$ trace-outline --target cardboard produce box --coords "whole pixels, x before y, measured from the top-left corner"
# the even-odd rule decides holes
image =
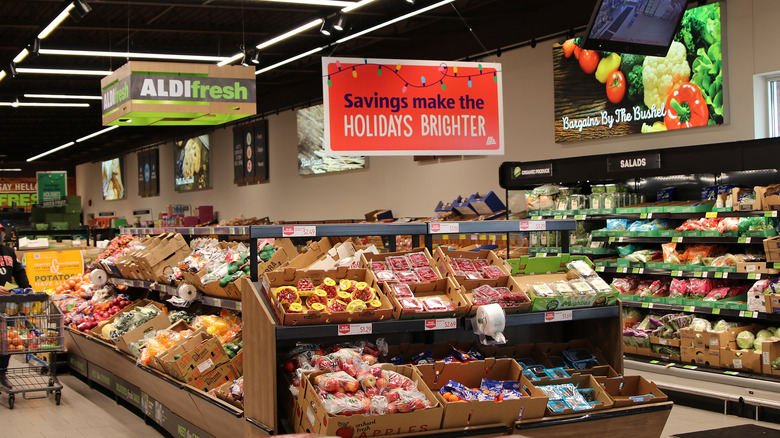
[[[691,347],[685,346],[681,346],[681,360],[686,363],[714,367],[720,367],[720,348],[716,347],[709,348],[705,348],[701,346],[695,346]]]
[[[780,210],[780,184],[775,184],[764,187],[756,187],[757,193],[760,198],[761,206],[763,210]]]
[[[773,369],[773,363],[778,362],[779,366],[778,358],[780,358],[780,341],[765,341],[762,346],[762,370],[763,374],[780,376],[780,369]]]
[[[286,263],[298,256],[298,252],[296,247],[289,238],[279,238],[274,241],[273,246],[275,247],[275,251],[273,255],[269,260],[258,264],[258,275],[261,276],[266,272],[275,270],[281,267]]]
[[[455,309],[441,312],[422,311],[414,309],[404,308],[392,289],[391,283],[384,283],[384,292],[388,297],[394,309],[393,316],[397,319],[447,318],[452,318],[465,316],[469,310],[468,302],[462,294],[460,289],[451,277],[432,282],[424,283],[416,283],[408,284],[415,298],[419,300],[437,297],[443,301],[452,303]]]
[[[193,336],[200,332],[204,332],[206,330],[202,327],[198,329],[193,329],[185,320],[179,320],[165,329],[166,330],[173,331],[180,334],[185,331],[190,331],[189,336]],[[166,373],[167,372],[157,360],[156,361],[153,355],[147,366],[148,366],[161,372]],[[172,348],[181,343],[187,340],[187,335],[174,344]]]
[[[115,344],[119,350],[133,356],[129,346],[148,336],[153,336],[156,331],[164,329],[171,325],[164,305],[160,303],[145,299],[141,299],[132,303],[110,318],[102,322],[92,329],[90,334],[107,342]],[[119,315],[126,313],[137,307],[145,307],[149,305],[153,305],[161,311],[154,318],[122,335],[115,341],[103,336],[102,331],[105,325],[113,323]]]
[[[731,345],[733,346],[721,347],[720,352],[720,367],[725,368],[746,371],[751,371],[759,373],[762,372],[762,355],[753,350],[738,350],[735,343]]]
[[[728,346],[731,343],[735,343],[737,334],[744,330],[751,330],[755,333],[763,327],[755,324],[732,328],[728,330],[719,332],[709,331],[696,331],[689,328],[684,328],[680,330],[681,342],[681,346],[684,347],[701,349],[706,348],[712,348],[717,349]]]
[[[780,273],[780,270],[772,268],[772,263],[762,262],[738,262],[736,266],[736,272],[741,273],[755,273],[772,274],[776,274]]]
[[[335,268],[337,263],[341,258],[354,255],[355,249],[351,238],[325,237],[316,242],[311,242],[303,253],[297,255],[277,269],[285,268],[286,269],[291,268],[297,270],[315,269],[316,270],[326,270]]]
[[[575,413],[585,414],[592,411],[608,409],[613,407],[614,401],[600,384],[596,380],[592,375],[576,375],[566,379],[557,379],[549,383],[555,385],[572,384],[579,389],[593,388],[593,400],[599,403],[591,409],[583,411],[576,411],[572,409],[566,409],[560,412],[554,412],[549,407],[549,399],[545,416],[554,416],[565,415]],[[538,382],[536,384],[537,387],[545,386]]]
[[[525,292],[523,287],[516,281],[514,277],[508,276],[486,280],[459,280],[458,282],[461,287],[461,292],[466,300],[469,307],[468,316],[472,316],[476,315],[477,309],[482,306],[474,304],[473,290],[485,284],[492,287],[503,287],[508,288],[512,293],[523,293],[526,297],[526,302],[520,302],[516,305],[508,306],[502,306],[506,314],[512,314],[528,312],[532,306],[532,302],[530,296]]]
[[[424,254],[428,262],[428,266],[433,270],[437,277],[437,279],[444,279],[443,273],[438,268],[436,263],[428,249],[423,247],[421,248],[417,247],[409,251],[376,254],[372,253],[363,253],[361,256],[362,262],[364,267],[373,271],[375,271],[372,267],[371,262],[377,261],[378,262],[387,262],[389,258],[394,257],[405,256],[416,253],[420,253]],[[378,282],[383,283],[387,282],[378,276]],[[389,265],[387,270],[393,270]]]
[[[191,254],[189,247],[181,234],[177,233],[166,233],[154,237],[145,249],[140,250],[133,253],[132,257],[135,262],[146,274],[146,279],[156,281],[167,282],[167,275],[170,274],[170,269]]]
[[[773,236],[775,237],[770,237],[763,240],[763,244],[766,257],[767,261],[772,263],[776,262],[780,262],[780,236]]]
[[[764,296],[765,304],[765,308],[767,313],[780,313],[780,294],[766,294]]]
[[[762,201],[759,192],[756,188],[732,188],[731,194],[732,206],[733,211],[753,211],[762,209]],[[756,192],[756,199],[751,202],[739,202],[739,197],[744,194],[750,192]]]
[[[490,266],[494,266],[499,268],[507,275],[511,275],[511,269],[507,262],[499,257],[493,250],[483,250],[475,252],[467,251],[451,250],[440,246],[435,249],[433,256],[437,267],[442,274],[453,277],[458,281],[470,279],[474,279],[463,275],[457,275],[452,264],[453,259],[458,259],[460,258],[472,260],[484,260]]]
[[[204,283],[202,280],[207,273],[205,268],[195,274],[184,271],[182,274],[183,280],[187,283],[191,284],[206,295],[221,298],[236,300],[241,300],[242,297],[240,283],[242,279],[246,279],[249,277],[243,277],[228,283],[223,287],[219,286],[219,281],[212,281]]]
[[[522,373],[522,369],[516,361],[507,358],[503,359],[487,358],[483,361],[475,361],[464,363],[450,363],[438,362],[434,364],[416,365],[426,384],[435,392],[437,397],[444,407],[442,429],[458,428],[490,424],[503,424],[511,427],[519,418],[528,419],[543,417],[547,401],[546,395],[532,384]],[[447,401],[437,392],[451,380],[462,384],[470,388],[479,388],[483,378],[502,381],[519,381],[524,396],[519,399],[498,401],[467,401],[451,402]]]
[[[561,343],[537,343],[538,348],[545,353],[548,361],[552,367],[563,367],[569,370],[569,374],[602,365],[612,365],[604,357],[600,349],[584,338]],[[585,354],[585,350],[589,351],[594,360],[586,362],[581,362],[577,363],[578,369],[567,365],[567,363],[571,365],[572,353],[580,351]],[[571,356],[566,359],[565,355]]]
[[[237,400],[232,397],[230,391],[230,387],[233,385],[234,381],[226,381],[218,386],[212,390],[213,394],[219,399],[236,407],[243,410],[244,408],[243,402],[241,400]]]
[[[336,415],[328,413],[315,388],[314,380],[315,376],[324,372],[309,373],[303,380],[303,387],[299,396],[299,403],[303,410],[301,418],[301,431],[323,436],[371,436],[415,433],[440,429],[444,409],[432,391],[428,388],[418,370],[410,366],[403,366],[383,365],[383,369],[391,370],[408,377],[417,384],[417,388],[425,394],[426,398],[431,404],[432,408],[402,413],[369,416],[365,415]]]
[[[181,381],[202,389],[212,389],[217,381],[226,376],[237,378],[238,374],[232,366],[221,344],[217,338],[205,332],[199,332],[179,343],[167,351],[155,357],[155,359],[165,371],[169,375]]]
[[[356,323],[392,319],[393,311],[393,306],[377,285],[375,277],[366,269],[350,269],[342,267],[332,270],[311,270],[305,271],[288,268],[282,271],[266,272],[263,276],[262,284],[263,292],[268,296],[274,311],[280,323],[284,325],[297,325],[335,323]],[[359,282],[365,282],[375,290],[377,298],[381,304],[378,309],[368,309],[353,313],[345,312],[319,312],[305,308],[303,313],[290,313],[276,300],[274,293],[281,286],[296,286],[299,280],[309,279],[314,283],[315,287],[328,277],[333,279],[337,282],[343,279]]]
[[[418,364],[412,360],[417,356],[426,352],[430,352],[435,361],[443,360],[452,355],[454,347],[463,352],[468,352],[473,349],[479,347],[474,341],[447,341],[449,342],[423,343],[411,343],[389,344],[387,354],[379,359],[383,362],[399,363],[397,361],[407,364]]]
[[[667,401],[669,397],[657,388],[656,384],[647,380],[643,377],[634,375],[635,376],[624,376],[609,378],[602,382],[603,387],[609,396],[613,399],[615,408]]]

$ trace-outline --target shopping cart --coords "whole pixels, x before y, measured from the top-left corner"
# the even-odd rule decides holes
[[[48,366],[36,365],[6,369],[6,377],[12,387],[7,387],[0,383],[0,393],[8,394],[9,409],[14,409],[15,395],[21,393],[24,399],[46,398],[53,392],[56,404],[60,405],[62,385],[56,377],[55,354],[64,350],[63,314],[52,301],[49,296],[43,293],[34,294],[0,295],[0,352],[5,355],[36,353],[48,354]]]

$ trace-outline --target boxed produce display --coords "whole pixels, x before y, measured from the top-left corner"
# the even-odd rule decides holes
[[[592,375],[579,375],[568,378],[551,380],[551,384],[544,385],[537,383],[537,388],[543,391],[548,397],[546,416],[553,416],[570,414],[585,411],[592,411],[613,408],[614,402]]]
[[[529,297],[514,277],[505,276],[490,280],[460,280],[461,291],[469,306],[468,316],[475,316],[478,308],[483,305],[497,303],[503,307],[506,314],[512,314],[526,312],[530,310],[532,303]]]
[[[479,360],[484,359],[483,354],[477,350],[477,343],[469,341],[451,341],[449,342],[437,342],[432,344],[422,343],[405,343],[388,345],[387,353],[383,355],[382,360],[396,365],[411,364],[416,365],[433,363],[437,361],[454,362],[466,362],[472,360]]]
[[[603,381],[602,384],[607,394],[613,399],[615,408],[660,402],[668,400],[668,396],[658,389],[656,384],[647,380],[640,376],[632,375],[634,376],[624,376],[609,378]]]
[[[436,281],[444,278],[441,273],[427,248],[415,248],[410,251],[377,254],[371,253],[362,253],[362,260],[363,266],[372,271],[379,283],[389,282],[416,283],[422,283]]]
[[[263,261],[258,264],[258,275],[261,275],[266,272],[275,270],[279,268],[296,257],[297,257],[298,253],[297,249],[290,239],[286,238],[279,239],[275,239],[272,246],[269,242],[266,246],[271,245],[273,249],[273,254],[267,261]],[[261,254],[264,247],[259,249]]]
[[[129,347],[151,333],[164,329],[171,325],[167,315],[165,306],[159,303],[143,299],[126,306],[121,312],[97,325],[91,332],[95,336],[115,344],[118,349],[128,354],[133,354]]]
[[[244,393],[243,386],[244,386],[243,377],[237,379],[232,381],[227,381],[216,388],[212,391],[214,396],[240,409],[244,409],[243,401],[244,397]]]
[[[263,291],[268,296],[278,320],[284,325],[292,325],[373,321],[391,319],[394,307],[378,287],[375,277],[367,269],[350,269],[342,267],[333,270],[325,271],[314,270],[304,271],[290,269],[265,273],[262,282]]]
[[[762,361],[761,354],[751,350],[736,349],[729,347],[721,347],[720,356],[720,367],[725,368],[746,371],[751,371],[759,373],[762,371]]]
[[[204,246],[197,246],[197,241],[193,241],[193,253],[176,266],[181,272],[182,279],[207,295],[221,298],[234,299],[241,299],[240,279],[248,275],[250,270],[249,249],[242,244],[236,243],[219,242],[214,239],[201,239],[200,243]]]
[[[329,237],[325,237],[316,242],[310,242],[304,252],[296,256],[286,263],[282,265],[282,268],[302,270],[310,269],[313,270],[326,270],[335,268],[340,260],[346,258],[354,256],[356,250],[351,238]]]
[[[519,259],[513,259],[507,260],[513,268],[514,278],[519,285],[526,290],[529,296],[533,300],[532,311],[547,311],[570,308],[612,305],[616,303],[618,294],[616,290],[599,277],[592,268],[592,263],[586,258],[564,254],[559,256],[543,257],[531,257],[525,256]]]
[[[773,340],[764,340],[762,348],[762,370],[763,374],[774,375],[780,375],[780,339]]]
[[[469,309],[468,301],[461,293],[461,289],[452,278],[447,278],[425,283],[393,283],[385,282],[384,291],[393,306],[393,316],[397,319],[460,317],[466,315]]]
[[[437,362],[433,364],[416,365],[427,385],[434,391],[438,391],[437,396],[445,408],[441,427],[445,429],[492,424],[503,424],[510,427],[519,419],[530,419],[543,417],[548,397],[533,385],[523,374],[520,366],[514,359],[506,359],[484,358],[486,359],[464,363],[451,363]]]
[[[737,187],[731,189],[731,204],[734,211],[753,211],[762,209],[762,201],[758,196],[755,188],[735,188]]]
[[[536,343],[537,346],[545,355],[552,368],[562,368],[571,373],[589,369],[595,367],[609,364],[600,350],[587,339],[578,339],[562,343]]]
[[[498,278],[504,276],[510,275],[511,269],[507,263],[490,250],[482,250],[477,252],[452,250],[440,246],[433,252],[437,267],[442,274],[453,277],[458,281],[465,280],[489,280]]]
[[[167,372],[156,358],[159,355],[172,348],[190,336],[196,334],[186,321],[179,320],[166,329],[157,331],[152,338],[143,338],[136,343],[130,346],[134,356],[138,358],[137,363],[148,366],[163,372]],[[198,333],[204,330],[199,328]]]
[[[426,384],[417,370],[410,366],[397,366],[386,364],[372,368],[372,372],[359,379],[354,378],[344,372],[319,371],[305,375],[298,403],[302,408],[301,431],[326,436],[369,436],[413,433],[440,429],[444,409],[436,397]],[[377,396],[366,396],[367,388],[376,388]]]
[[[225,376],[231,375],[233,379],[238,377],[237,373],[229,363],[229,359],[218,339],[213,335],[200,331],[187,338],[170,349],[157,356],[153,359],[172,377],[196,387],[209,390],[217,386],[219,381]]]
[[[147,280],[167,282],[167,277],[166,270],[170,273],[170,269],[186,258],[190,254],[190,250],[182,235],[177,233],[168,233],[153,237],[147,244],[145,248],[132,253],[132,257],[135,262],[145,273]]]

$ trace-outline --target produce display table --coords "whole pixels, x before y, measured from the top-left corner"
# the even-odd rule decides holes
[[[211,397],[202,391],[175,380],[164,374],[150,368],[138,366],[134,359],[118,351],[114,346],[79,332],[65,330],[65,342],[72,370],[86,377],[89,381],[115,393],[118,400],[122,400],[139,409],[149,418],[176,436],[197,436],[201,438],[229,436],[235,437],[244,435],[244,425],[243,412],[233,406]]]

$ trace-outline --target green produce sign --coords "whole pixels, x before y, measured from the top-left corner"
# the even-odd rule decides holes
[[[63,171],[51,171],[47,172],[36,172],[37,182],[37,199],[40,204],[44,206],[50,206],[63,205],[66,203],[67,187],[67,172]]]
[[[724,80],[722,68],[721,31],[721,11],[718,3],[691,9],[685,12],[680,29],[677,33],[666,57],[657,57],[581,50],[578,37],[554,46],[555,138],[558,143],[724,124]],[[649,14],[650,3],[639,14]],[[622,25],[630,26],[632,22],[628,21]]]

